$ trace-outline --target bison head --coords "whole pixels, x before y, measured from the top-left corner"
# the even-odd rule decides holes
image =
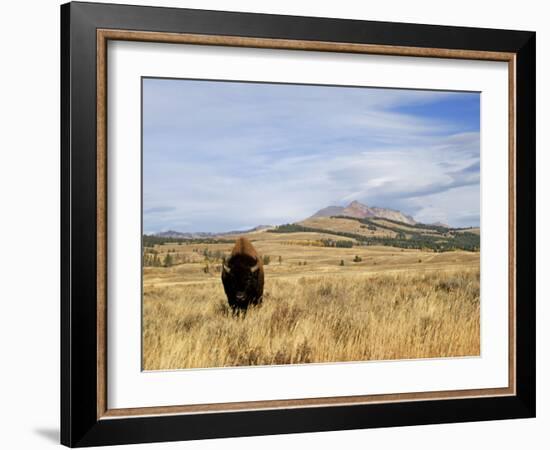
[[[259,305],[262,301],[263,293],[264,275],[262,262],[252,244],[245,238],[240,238],[237,241],[227,261],[223,264],[222,275],[222,281],[229,304],[234,311],[245,310],[251,305]]]

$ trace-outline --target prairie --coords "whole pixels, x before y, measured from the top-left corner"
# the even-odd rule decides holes
[[[470,356],[480,355],[479,308],[479,253],[462,251],[437,252],[380,246],[360,246],[349,248],[323,247],[316,244],[325,237],[316,233],[300,233],[284,234],[260,232],[248,235],[266,262],[264,300],[262,307],[251,309],[246,315],[234,316],[229,309],[220,279],[221,260],[232,248],[232,243],[177,243],[156,245],[154,250],[161,262],[169,254],[172,262],[169,267],[143,267],[143,370],[155,370],[256,365],[291,364]]]

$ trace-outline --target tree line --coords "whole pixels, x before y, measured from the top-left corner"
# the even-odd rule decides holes
[[[480,245],[480,236],[476,234],[467,232],[458,232],[450,231],[443,227],[433,226],[433,232],[437,228],[444,229],[449,235],[441,235],[435,236],[423,234],[419,232],[410,231],[404,232],[403,230],[390,227],[386,225],[380,225],[368,219],[345,218],[356,220],[366,225],[377,226],[398,233],[396,237],[365,236],[354,233],[340,231],[336,231],[313,227],[308,227],[297,224],[284,224],[272,229],[267,232],[283,233],[312,232],[328,234],[354,239],[362,245],[376,245],[389,246],[407,249],[430,249],[436,252],[443,252],[456,250],[479,251]],[[401,225],[406,225],[398,222]]]
[[[151,235],[143,235],[142,241],[143,247],[154,247],[155,245],[172,244],[217,244],[234,243],[234,240],[211,238],[195,238],[191,239],[170,237],[166,237]]]

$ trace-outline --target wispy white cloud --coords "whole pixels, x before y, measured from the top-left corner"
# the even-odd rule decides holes
[[[161,80],[144,80],[144,232],[153,232],[172,228],[184,231],[220,231],[260,224],[275,224],[303,219],[328,204],[341,204],[357,199],[370,205],[397,208],[426,222],[442,220],[457,226],[476,225],[479,220],[479,98],[476,94],[360,88],[348,88],[240,83]],[[457,117],[455,111],[465,106],[469,107]]]

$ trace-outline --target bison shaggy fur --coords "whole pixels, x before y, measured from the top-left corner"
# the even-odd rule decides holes
[[[222,272],[222,281],[227,298],[230,306],[234,312],[245,311],[249,308],[247,307],[261,304],[263,296],[264,278],[263,264],[254,247],[247,238],[241,237],[236,242],[229,257],[223,265]]]

